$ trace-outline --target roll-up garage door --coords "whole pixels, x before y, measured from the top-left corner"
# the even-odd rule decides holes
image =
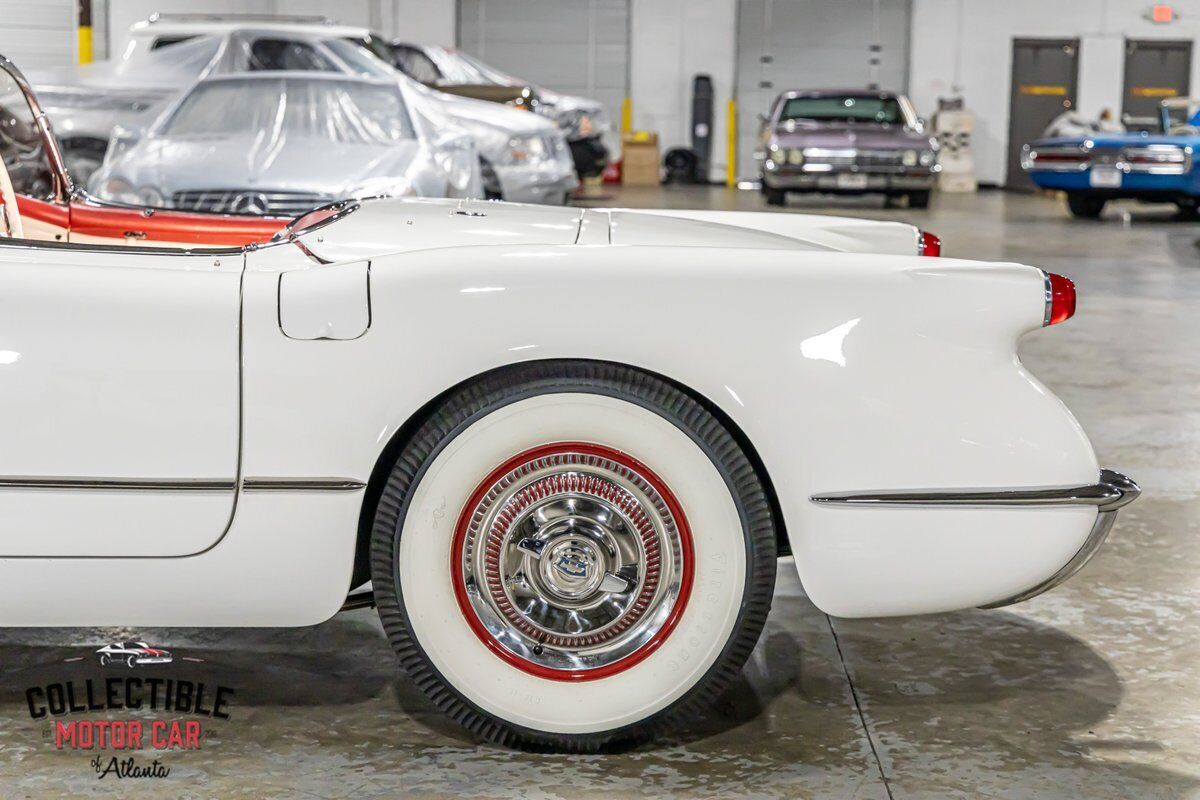
[[[905,92],[907,84],[911,0],[739,0],[737,82],[738,122],[738,176],[744,178],[757,178],[757,167],[753,157],[760,130],[759,114],[766,114],[776,95],[790,89],[842,89],[873,88]],[[924,116],[933,109],[917,109]]]
[[[0,52],[11,60],[24,72],[73,64],[76,59],[76,4],[74,0],[0,0]]]
[[[458,44],[461,49],[510,74],[562,93],[589,97],[603,102],[614,127],[619,126],[621,104],[628,91],[629,35],[629,0],[459,0],[459,21]]]

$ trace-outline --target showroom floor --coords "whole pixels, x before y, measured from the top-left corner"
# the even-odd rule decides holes
[[[790,562],[780,563],[779,593],[765,634],[743,677],[713,715],[678,740],[606,757],[527,755],[475,744],[431,706],[398,671],[372,610],[351,611],[315,628],[292,630],[15,630],[0,634],[0,797],[150,796],[244,798],[505,797],[536,798],[712,797],[913,798],[1200,798],[1200,577],[1200,225],[1172,218],[1169,209],[1115,208],[1099,223],[1073,221],[1056,199],[990,193],[936,197],[931,211],[883,210],[878,200],[796,202],[791,209],[907,220],[940,234],[948,256],[1019,260],[1072,276],[1079,283],[1079,312],[1067,325],[1027,337],[1020,352],[1028,365],[1071,406],[1089,432],[1103,464],[1126,472],[1144,485],[1144,497],[1122,513],[1109,545],[1079,577],[1050,594],[1011,609],[876,621],[830,620],[805,600]],[[91,655],[97,645],[131,635],[170,647],[180,660],[174,675],[234,689],[230,721],[208,723],[202,752],[164,754],[169,781],[97,781],[89,753],[56,751],[45,722],[31,721],[25,700],[26,687],[99,676]],[[627,190],[591,205],[761,208],[758,194],[714,188]],[[113,591],[136,591],[113,574]]]

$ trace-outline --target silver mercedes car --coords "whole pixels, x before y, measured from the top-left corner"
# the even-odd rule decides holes
[[[469,135],[449,125],[424,106],[424,100],[401,82],[310,72],[259,72],[203,79],[161,115],[145,134],[116,135],[102,166],[92,175],[89,190],[100,198],[154,207],[212,212],[293,216],[332,201],[372,196],[483,197],[479,156]]]
[[[147,128],[170,101],[198,79],[217,75],[275,71],[309,71],[403,81],[412,94],[424,96],[431,116],[439,115],[449,124],[468,131],[478,150],[486,197],[512,201],[563,204],[578,184],[566,135],[550,120],[510,108],[428,89],[381,61],[365,43],[371,39],[367,30],[304,18],[278,18],[219,20],[205,15],[159,14],[130,28],[131,42],[116,61],[42,74],[39,84],[50,96],[47,113],[62,135],[64,149],[75,174],[87,176],[100,165],[115,123],[128,131]]]

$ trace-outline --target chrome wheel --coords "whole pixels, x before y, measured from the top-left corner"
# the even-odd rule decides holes
[[[668,489],[648,468],[621,452],[591,444],[565,443],[529,450],[501,465],[478,486],[460,517],[453,550],[453,576],[460,607],[475,632],[495,652],[517,667],[544,677],[571,680],[605,677],[635,664],[666,638],[685,604],[691,581],[691,540],[681,508]]]

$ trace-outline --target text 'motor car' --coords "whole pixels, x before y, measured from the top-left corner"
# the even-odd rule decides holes
[[[922,236],[911,225],[782,214],[574,209],[471,200],[380,199],[336,204],[304,215],[268,245],[205,251],[0,240],[0,520],[0,624],[15,626],[308,626],[330,618],[367,580],[398,659],[436,705],[481,737],[504,744],[586,752],[679,726],[709,705],[736,676],[758,639],[772,602],[777,556],[791,552],[808,596],[823,612],[850,617],[904,615],[1019,602],[1064,581],[1094,553],[1137,485],[1098,464],[1086,436],[1064,405],[1015,356],[1019,338],[1072,316],[1074,285],[1034,267],[921,257]],[[138,591],[112,591],[112,574]]]
[[[777,98],[763,124],[760,160],[763,191],[769,204],[782,205],[790,192],[823,192],[849,194],[882,193],[889,198],[906,196],[910,207],[926,208],[938,169],[936,139],[928,135],[906,96],[886,92],[818,90],[785,92]]]

